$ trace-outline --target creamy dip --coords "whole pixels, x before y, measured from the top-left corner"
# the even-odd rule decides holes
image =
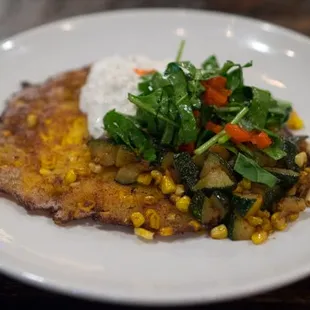
[[[135,68],[148,70],[153,69],[157,70],[161,72],[165,69],[168,61],[158,61],[152,60],[144,56],[127,56],[129,57],[114,56],[102,59],[92,65],[87,81],[81,91],[80,100],[80,109],[87,114],[88,122],[88,128],[90,135],[96,138],[100,137],[104,132],[103,123],[103,117],[109,110],[113,109],[126,114],[134,115],[136,111],[136,106],[127,100],[128,93],[138,94],[137,86],[139,82],[139,77],[134,70]]]

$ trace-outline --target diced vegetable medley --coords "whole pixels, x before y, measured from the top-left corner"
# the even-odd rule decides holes
[[[105,166],[115,165],[119,169],[116,175],[116,181],[122,184],[138,183],[147,186],[156,185],[176,207],[181,212],[189,213],[196,219],[192,221],[198,231],[202,227],[207,228],[213,239],[251,240],[255,244],[260,244],[266,241],[272,232],[285,230],[289,222],[295,221],[308,204],[310,196],[306,189],[308,170],[307,136],[295,136],[289,131],[303,128],[303,123],[290,103],[273,97],[269,91],[248,85],[244,82],[243,71],[252,66],[252,61],[242,65],[227,60],[221,67],[215,56],[211,56],[198,68],[189,61],[181,61],[182,51],[184,44],[182,43],[176,61],[169,63],[163,73],[155,71],[151,68],[136,68],[136,73],[140,76],[139,95],[128,94],[128,100],[138,108],[135,116],[124,115],[112,109],[103,118],[104,127],[111,141],[95,140],[90,142],[92,154],[98,164]],[[145,219],[139,214],[132,214],[132,220],[138,234],[150,238],[151,234],[140,227]],[[169,235],[168,228],[163,234]]]

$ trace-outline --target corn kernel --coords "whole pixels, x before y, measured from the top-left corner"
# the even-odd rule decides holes
[[[306,165],[308,159],[307,156],[306,152],[302,152],[298,153],[295,157],[295,163],[301,168],[305,165]]]
[[[154,236],[154,232],[152,232],[143,228],[134,228],[134,231],[135,235],[139,236],[140,237],[148,240],[152,240]]]
[[[41,168],[39,171],[40,174],[44,176],[50,175],[51,173],[51,171],[49,169]]]
[[[137,228],[143,225],[145,221],[145,219],[142,213],[138,212],[133,212],[135,213],[132,213],[130,217],[132,222],[134,226],[135,227]]]
[[[180,184],[179,183],[176,187],[175,195],[180,196],[182,196],[184,194],[185,190],[184,185]]]
[[[263,224],[263,219],[259,217],[255,216],[250,216],[246,218],[248,219],[247,220],[251,226],[255,227]]]
[[[297,220],[299,217],[299,213],[295,213],[290,215],[289,214],[288,218],[287,218],[289,222],[293,222]]]
[[[159,229],[160,225],[160,217],[158,213],[153,209],[147,209],[146,214],[147,219],[148,217],[150,227],[153,229]]]
[[[37,119],[37,115],[33,114],[29,114],[27,117],[27,126],[30,128],[34,127],[37,123],[38,117]]]
[[[146,196],[144,198],[144,203],[148,205],[152,205],[156,203],[156,200],[154,196],[150,195]]]
[[[295,130],[298,130],[303,128],[304,126],[302,119],[299,116],[296,111],[292,111],[288,120],[287,123],[288,128]]]
[[[159,185],[161,181],[163,176],[161,172],[157,170],[152,170],[151,173],[151,175],[154,180],[156,185]]]
[[[255,232],[251,237],[252,242],[256,245],[258,245],[264,243],[268,238],[268,233],[266,231],[260,230],[262,231]]]
[[[162,227],[159,232],[160,235],[163,236],[169,236],[173,235],[173,228],[171,227]]]
[[[251,188],[251,181],[245,178],[241,181],[242,183],[242,187],[245,189],[250,190]]]
[[[270,212],[266,210],[260,210],[257,212],[257,216],[264,218],[269,218],[270,216]]]
[[[77,178],[77,176],[75,172],[73,172],[75,171],[71,169],[66,173],[65,178],[65,183],[70,184],[75,182]]]
[[[171,177],[165,175],[164,177],[163,175],[160,185],[160,187],[163,194],[171,194],[175,192],[176,188],[176,186],[174,182]]]
[[[150,185],[152,181],[152,177],[151,174],[147,173],[143,173],[138,176],[137,181],[139,184],[146,185],[146,186]]]
[[[101,172],[102,170],[102,166],[98,164],[90,163],[89,162],[89,167],[92,172],[97,174]]]
[[[176,194],[172,194],[169,198],[171,202],[176,203],[177,201],[178,200],[182,197],[177,196]]]
[[[223,224],[220,225],[215,227],[211,230],[211,237],[214,239],[223,239],[227,238],[228,234],[228,232],[227,227]]]
[[[198,231],[201,229],[201,225],[198,221],[194,220],[192,220],[188,223],[190,227],[191,226],[194,230],[195,231],[197,232]]]
[[[273,227],[277,230],[281,231],[285,229],[287,226],[287,224],[284,217],[281,217],[281,216],[280,212],[275,212],[271,217],[271,223]]]
[[[190,197],[186,196],[184,196],[182,197],[176,201],[176,208],[180,211],[185,213],[188,212],[189,207],[190,203],[191,202]]]
[[[272,230],[272,226],[270,220],[267,218],[263,218],[262,229],[267,232],[273,231]]]

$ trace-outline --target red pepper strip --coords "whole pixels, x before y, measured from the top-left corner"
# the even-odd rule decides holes
[[[187,152],[191,154],[194,152],[195,148],[195,143],[193,142],[189,142],[191,143],[181,145],[179,148],[180,151],[183,152]]]
[[[272,144],[272,140],[270,138],[265,132],[259,132],[261,133],[252,136],[251,140],[252,144],[255,144],[259,149],[263,149],[268,147]]]
[[[216,90],[210,87],[211,88],[206,89],[204,97],[204,100],[207,105],[215,105],[220,107],[223,106],[227,105],[227,96],[223,95],[219,90]]]
[[[218,77],[215,77],[205,81],[202,81],[202,84],[204,87],[209,86],[213,88],[218,90],[227,88],[226,87],[226,82],[227,82],[226,78],[221,76],[216,76]]]
[[[205,127],[206,130],[209,130],[217,134],[218,133],[224,128],[220,125],[214,123],[210,121],[208,122],[207,123]]]
[[[137,75],[142,76],[154,73],[157,71],[153,69],[147,70],[149,69],[142,69],[134,68],[134,71]]]
[[[228,123],[228,124],[225,125],[225,130],[228,135],[237,143],[248,142],[250,142],[252,137],[252,133],[244,129],[237,125]]]
[[[204,86],[206,90],[204,96],[204,100],[206,104],[210,105],[223,106],[227,105],[228,101],[228,97],[231,95],[231,91],[225,88],[226,86],[226,78],[222,77],[223,76],[218,76],[205,81],[201,82],[203,86]]]
[[[256,148],[263,149],[269,147],[272,143],[271,139],[265,132],[255,133],[247,131],[239,126],[238,125],[230,124],[226,124],[225,129],[226,133],[231,137],[234,142],[239,143],[246,142],[250,142],[255,145],[258,147]]]

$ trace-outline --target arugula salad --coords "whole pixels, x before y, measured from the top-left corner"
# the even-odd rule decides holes
[[[122,145],[139,160],[150,164],[150,170],[141,174],[129,169],[115,180],[123,184],[139,183],[148,186],[157,186],[180,211],[190,213],[202,227],[208,228],[213,239],[251,240],[256,244],[262,244],[273,231],[285,230],[290,222],[294,221],[309,203],[305,184],[308,180],[304,171],[308,170],[307,136],[292,135],[291,129],[300,129],[304,126],[290,102],[277,99],[267,90],[246,84],[243,74],[244,70],[250,70],[252,63],[239,64],[229,60],[220,65],[215,55],[209,57],[198,67],[191,62],[181,60],[184,45],[182,41],[175,61],[167,64],[165,72],[158,72],[149,68],[136,68],[136,73],[141,77],[138,86],[139,95],[128,94],[128,99],[137,109],[136,115],[126,115],[111,109],[103,118],[104,127],[110,140],[117,145]],[[152,178],[146,179],[148,173]]]

